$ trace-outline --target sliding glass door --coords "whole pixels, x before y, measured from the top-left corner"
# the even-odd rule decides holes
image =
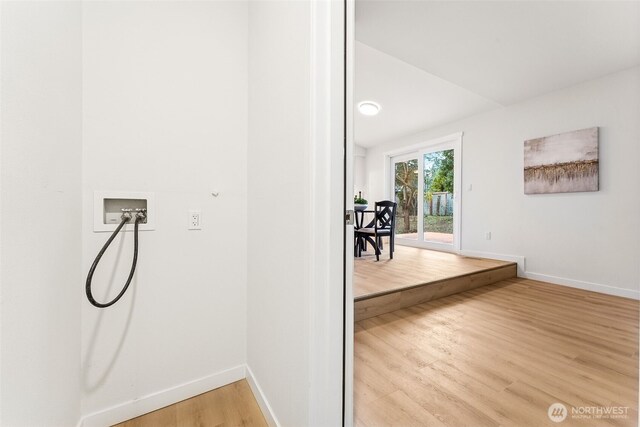
[[[390,157],[392,192],[393,199],[398,203],[396,221],[396,240],[400,244],[452,251],[459,250],[460,246],[459,230],[460,190],[460,142],[452,141],[447,143],[430,146],[412,152]]]

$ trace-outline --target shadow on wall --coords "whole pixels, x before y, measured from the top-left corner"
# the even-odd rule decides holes
[[[90,377],[90,371],[94,364],[94,358],[99,336],[103,330],[103,322],[108,313],[109,308],[104,309],[96,308],[99,312],[90,340],[85,357],[82,361],[82,378],[84,391],[91,393],[101,388],[107,378],[112,370],[120,354],[127,336],[129,332],[135,304],[137,292],[137,276],[134,276],[131,285],[128,290],[128,293],[132,293],[127,318],[118,343],[115,347],[103,372],[99,373],[93,381]],[[127,233],[121,233],[116,255],[108,285],[103,295],[104,300],[111,294],[114,286],[122,286],[121,281],[125,279],[116,276],[122,257],[122,251],[125,244]],[[124,304],[124,298],[123,298],[116,304]],[[108,323],[105,327],[109,327]]]

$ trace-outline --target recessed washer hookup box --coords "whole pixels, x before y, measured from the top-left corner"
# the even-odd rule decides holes
[[[123,210],[131,210],[134,216],[137,209],[146,209],[147,218],[139,223],[139,230],[144,231],[155,230],[156,207],[155,202],[155,193],[146,192],[104,191],[94,191],[94,207],[93,218],[94,232],[111,232],[115,230],[121,221]],[[134,227],[134,221],[131,221],[123,226],[123,231],[132,231]]]

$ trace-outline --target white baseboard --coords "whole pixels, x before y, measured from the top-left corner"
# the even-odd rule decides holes
[[[521,277],[564,286],[586,290],[605,294],[629,298],[640,300],[640,292],[637,290],[633,290],[588,282],[564,278],[539,273],[531,272],[526,272],[522,275],[517,275]]]
[[[147,395],[85,416],[80,420],[79,427],[99,427],[110,426],[153,411],[242,379],[246,377],[246,365],[240,365],[230,369]]]
[[[458,253],[465,256],[481,258],[487,258],[515,262],[519,265],[517,273],[518,277],[530,279],[570,287],[612,295],[640,300],[640,291],[622,288],[571,279],[533,272],[527,271],[526,266],[525,257],[512,255],[499,254],[469,250],[463,250]]]
[[[269,426],[274,427],[280,427],[281,425],[277,419],[274,412],[253,373],[249,366],[247,364],[246,369],[246,378],[262,412]]]
[[[526,264],[524,256],[520,256],[500,254],[490,253],[478,251],[466,250],[461,250],[458,254],[465,256],[479,258],[486,258],[499,260],[506,261],[517,262],[517,273],[519,277],[526,272]]]

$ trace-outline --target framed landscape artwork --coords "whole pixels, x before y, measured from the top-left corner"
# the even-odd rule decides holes
[[[524,141],[524,194],[538,194],[599,191],[599,154],[598,127],[595,127]]]

